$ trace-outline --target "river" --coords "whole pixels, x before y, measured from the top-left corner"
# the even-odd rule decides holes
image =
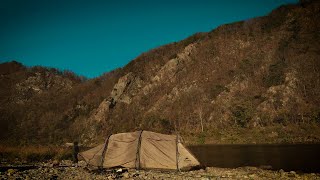
[[[320,144],[299,144],[293,145],[279,144],[274,145],[205,145],[189,146],[190,151],[196,156],[202,165],[207,166],[220,167],[233,168],[247,166],[252,166],[266,168],[276,170],[282,169],[286,171],[315,172],[320,172]]]

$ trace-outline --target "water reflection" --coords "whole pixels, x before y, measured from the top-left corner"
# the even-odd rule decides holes
[[[245,166],[252,166],[275,169],[275,170],[282,169],[288,171],[290,170],[308,172],[320,172],[320,144],[300,144],[296,145],[210,145],[190,146],[189,148],[204,166],[225,167],[233,168]]]

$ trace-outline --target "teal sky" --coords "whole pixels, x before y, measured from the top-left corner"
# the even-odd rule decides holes
[[[161,45],[181,40],[197,32],[207,32],[222,24],[243,20],[259,16],[267,15],[273,9],[283,4],[296,3],[297,0],[179,0],[63,0],[0,0],[0,63],[13,60],[17,60],[28,66],[38,65],[58,68],[62,70],[67,69],[90,78],[99,76],[103,73],[125,65],[140,54]]]

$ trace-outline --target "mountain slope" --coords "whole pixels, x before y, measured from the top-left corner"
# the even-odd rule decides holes
[[[3,86],[9,80],[16,91],[7,90],[1,93],[1,102],[7,103],[1,109],[2,122],[10,122],[1,137],[17,142],[25,141],[29,143],[31,138],[38,142],[62,142],[78,139],[86,144],[102,140],[107,134],[142,129],[168,133],[179,132],[191,143],[212,142],[216,143],[227,142],[245,143],[250,142],[320,142],[319,122],[320,118],[320,63],[319,59],[320,47],[320,24],[320,5],[318,1],[308,1],[293,5],[283,6],[273,11],[267,16],[221,26],[208,33],[198,33],[182,41],[166,45],[142,54],[126,66],[92,80],[82,81],[62,75],[57,84],[50,85],[51,89],[42,90],[40,85],[34,86],[35,76],[26,75],[20,80],[9,79],[15,77],[17,72],[9,71],[2,73],[0,82]],[[25,97],[24,86],[33,91],[44,91],[38,95],[31,94],[28,100],[21,102],[21,94]],[[24,73],[30,69],[21,66],[17,71]],[[46,82],[51,78],[46,77],[41,80]],[[34,129],[33,124],[40,126]],[[3,63],[0,68],[5,67]]]

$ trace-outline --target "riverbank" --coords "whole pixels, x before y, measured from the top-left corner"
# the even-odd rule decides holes
[[[167,172],[155,170],[142,170],[138,171],[133,169],[121,169],[120,173],[115,170],[108,170],[100,171],[88,170],[84,162],[81,160],[77,166],[72,165],[71,161],[62,161],[59,163],[55,162],[43,163],[37,163],[38,168],[23,170],[18,170],[14,168],[11,168],[5,171],[0,171],[0,179],[320,179],[320,173],[297,173],[293,171],[287,172],[282,170],[274,171],[253,167],[243,167],[231,169],[230,168],[226,168],[206,167],[208,168],[193,171],[183,172],[177,172],[175,171]]]
[[[318,123],[301,123],[299,124],[289,124],[285,125],[277,124],[263,127],[247,128],[242,128],[238,126],[232,126],[224,128],[210,128],[206,129],[202,132],[194,133],[193,131],[187,132],[181,132],[180,134],[184,140],[184,144],[190,145],[213,144],[320,144],[320,127]]]

